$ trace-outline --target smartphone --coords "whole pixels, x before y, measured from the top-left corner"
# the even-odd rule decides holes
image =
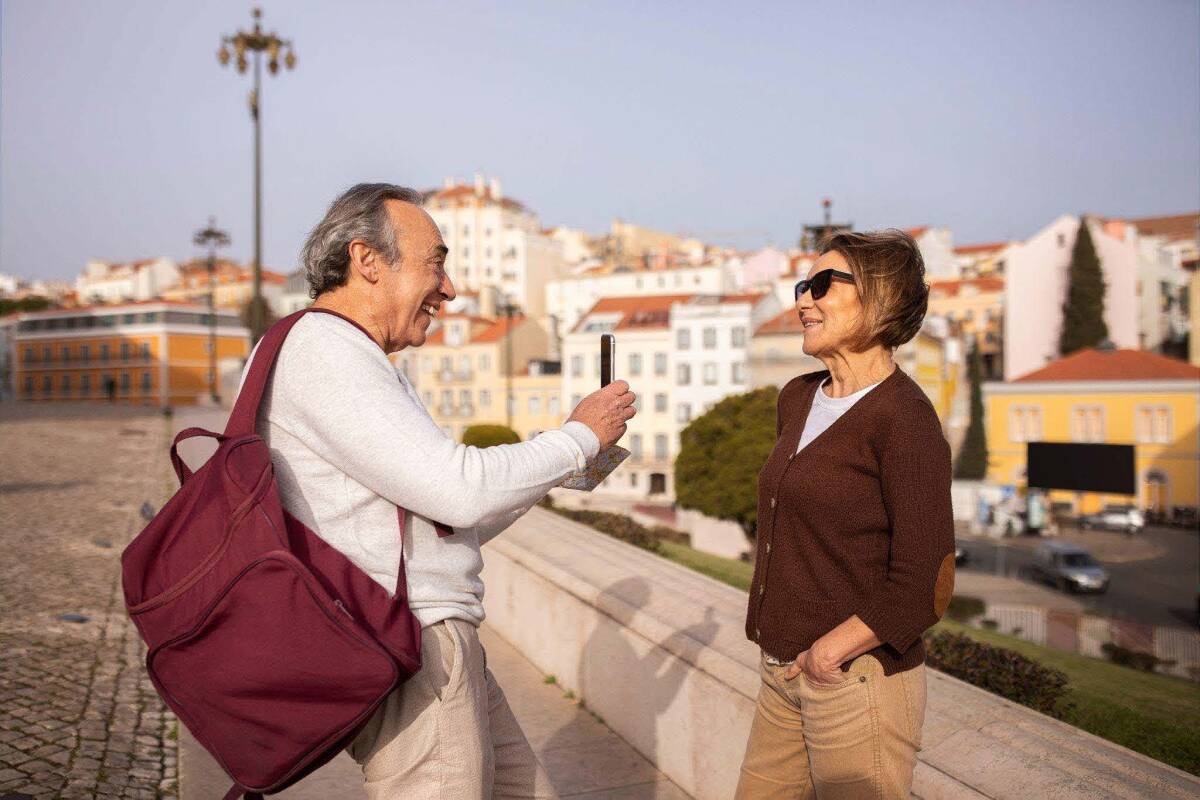
[[[600,366],[600,379],[601,389],[610,384],[614,379],[615,359],[615,336],[610,333],[601,334],[601,346],[600,353],[601,357]]]

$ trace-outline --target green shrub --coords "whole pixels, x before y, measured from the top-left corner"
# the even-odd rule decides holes
[[[974,597],[957,595],[952,597],[946,612],[945,616],[955,621],[966,622],[975,617],[982,615],[985,611],[985,604],[981,599]]]
[[[1056,718],[1061,718],[1071,709],[1065,698],[1067,690],[1067,677],[1062,671],[1047,667],[1014,651],[977,641],[965,635],[940,631],[925,634],[927,653],[926,663],[934,668],[991,692]]]
[[[672,530],[663,526],[657,526],[653,529],[649,529],[626,516],[616,513],[578,509],[559,508],[548,496],[538,503],[551,511],[643,549],[657,553],[661,550],[660,538],[655,532],[662,528],[668,531]]]
[[[516,432],[504,425],[472,425],[465,430],[463,436],[463,444],[483,448],[499,445],[519,443],[521,438]]]
[[[1175,660],[1167,660],[1159,658],[1153,654],[1123,647],[1110,642],[1102,644],[1101,649],[1108,659],[1115,664],[1153,673],[1158,665],[1169,666],[1176,664]]]

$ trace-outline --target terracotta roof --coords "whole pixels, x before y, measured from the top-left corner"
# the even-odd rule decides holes
[[[1187,362],[1150,352],[1130,349],[1100,350],[1089,348],[1077,352],[1053,362],[1042,368],[1015,379],[1013,383],[1029,383],[1053,381],[1154,380],[1177,379],[1200,379],[1200,368]]]
[[[756,330],[755,335],[777,335],[803,333],[803,326],[800,319],[799,314],[795,308],[789,308],[770,320],[764,323]]]
[[[495,322],[480,333],[471,337],[470,343],[486,343],[498,341],[504,337],[509,331],[515,328],[523,322],[526,317],[520,316],[515,316],[510,319],[503,318]]]
[[[609,297],[598,300],[588,312],[582,316],[572,332],[580,331],[590,315],[598,313],[613,314],[620,314],[620,319],[616,326],[617,330],[660,328],[669,327],[669,317],[671,305],[692,299],[693,294],[678,295]]]
[[[1009,242],[995,242],[991,243],[987,243],[958,246],[952,250],[957,255],[975,255],[998,251],[1003,249],[1009,245]]]
[[[929,226],[920,226],[907,229],[903,231],[915,239],[919,237],[929,230]]]
[[[1182,239],[1193,239],[1197,237],[1200,223],[1200,213],[1189,213],[1166,216],[1129,219],[1128,222],[1135,226],[1140,234],[1148,236],[1163,236],[1170,241],[1174,241]]]
[[[63,308],[47,309],[36,311],[19,312],[21,318],[26,319],[46,316],[69,315],[87,311],[103,311],[112,312],[131,307],[158,306],[167,306],[175,308],[187,308],[208,313],[207,305],[190,301],[159,299],[137,301],[127,301],[116,303],[97,303]],[[218,308],[216,313],[232,313],[225,309]]]
[[[451,200],[465,201],[475,198],[490,202],[498,202],[505,207],[520,211],[525,208],[523,204],[511,198],[504,197],[498,200],[494,199],[489,185],[484,186],[482,194],[477,194],[474,186],[465,184],[458,184],[451,187],[432,190],[425,193],[425,204],[436,201]]]
[[[1003,278],[991,276],[985,276],[976,278],[931,280],[929,284],[931,292],[938,291],[949,297],[957,296],[960,290],[967,286],[974,286],[981,292],[1000,292],[1004,290],[1005,283]]]

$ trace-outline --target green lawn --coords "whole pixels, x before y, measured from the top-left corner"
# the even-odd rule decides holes
[[[1014,650],[1049,667],[1060,669],[1068,677],[1068,700],[1074,707],[1063,717],[1065,721],[1091,733],[1200,776],[1200,685],[1189,681],[1140,671],[1080,655],[1067,653],[1009,636],[943,619],[937,628],[965,634],[979,641]],[[744,591],[750,587],[753,570],[752,564],[703,553],[681,544],[662,542],[660,555]]]

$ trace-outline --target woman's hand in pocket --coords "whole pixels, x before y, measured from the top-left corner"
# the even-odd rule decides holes
[[[819,641],[809,649],[801,653],[785,674],[785,679],[791,681],[802,673],[810,684],[819,688],[839,685],[846,680],[846,676],[841,670],[841,663],[830,656],[820,645]]]

